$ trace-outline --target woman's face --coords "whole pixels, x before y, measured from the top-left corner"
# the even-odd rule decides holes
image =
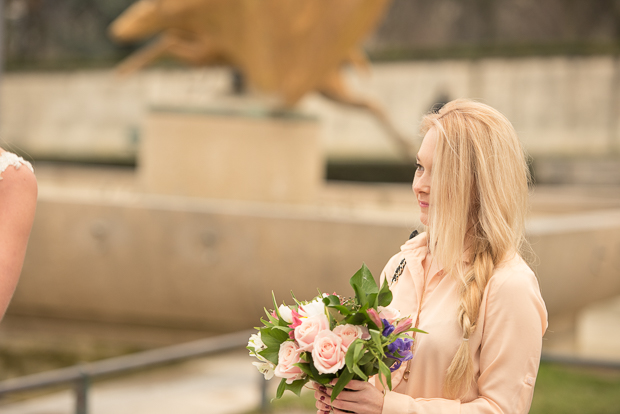
[[[437,137],[435,129],[431,128],[424,137],[422,144],[416,157],[417,161],[417,167],[414,175],[414,179],[412,185],[413,190],[421,210],[420,220],[424,225],[428,225],[428,218],[430,198],[432,165],[436,144]]]

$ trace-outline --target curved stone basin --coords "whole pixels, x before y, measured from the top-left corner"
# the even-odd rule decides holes
[[[136,188],[133,170],[38,165],[40,201],[21,281],[9,311],[14,314],[221,331],[229,331],[254,326],[265,307],[271,307],[271,291],[279,300],[290,301],[291,289],[301,299],[315,297],[318,288],[325,292],[349,293],[348,278],[365,262],[377,278],[388,258],[396,252],[417,223],[410,187],[406,185],[386,185],[329,183],[314,205],[292,206],[141,194]],[[536,188],[533,199],[533,212],[528,224],[528,234],[538,259],[533,265],[539,277],[543,294],[551,316],[575,312],[590,302],[620,294],[620,198],[617,191],[605,189],[581,193],[570,190]]]

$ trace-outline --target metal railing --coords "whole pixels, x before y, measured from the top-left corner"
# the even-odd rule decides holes
[[[246,346],[250,336],[255,330],[248,330],[209,338],[191,342],[93,362],[7,380],[0,382],[0,399],[10,393],[20,392],[57,386],[67,384],[73,384],[75,393],[75,414],[88,414],[88,394],[91,381],[96,378],[112,375],[205,356]],[[543,355],[541,361],[558,363],[566,365],[574,365],[620,369],[620,362],[587,359],[564,356]],[[261,395],[260,409],[264,413],[269,412],[269,401],[267,395],[267,381],[260,374],[258,378]]]
[[[88,414],[88,394],[91,381],[96,378],[165,364],[205,356],[216,353],[245,347],[251,334],[256,331],[248,330],[239,332],[217,336],[191,342],[93,362],[7,380],[0,382],[0,398],[10,393],[26,391],[73,383],[75,392],[75,414]],[[266,381],[259,375],[261,392],[261,412],[267,412],[269,408],[267,396]]]
[[[545,362],[582,367],[597,368],[604,368],[618,370],[620,369],[620,361],[597,359],[565,355],[542,354],[541,362]]]

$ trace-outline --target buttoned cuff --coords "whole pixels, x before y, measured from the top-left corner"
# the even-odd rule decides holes
[[[385,394],[384,399],[382,414],[403,414],[452,413],[456,413],[460,412],[460,400],[455,400],[432,398],[425,398],[415,399],[405,394],[392,391]]]

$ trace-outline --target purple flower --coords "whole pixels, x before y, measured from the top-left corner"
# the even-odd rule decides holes
[[[403,362],[407,361],[413,358],[413,355],[411,349],[413,342],[412,338],[406,337],[408,338],[397,338],[395,341],[388,345],[388,351],[385,356],[396,360],[396,362],[390,369],[391,372],[393,372],[399,368]]]
[[[382,319],[383,324],[384,328],[382,334],[387,337],[388,336],[395,330],[395,327],[389,323],[387,319]]]

